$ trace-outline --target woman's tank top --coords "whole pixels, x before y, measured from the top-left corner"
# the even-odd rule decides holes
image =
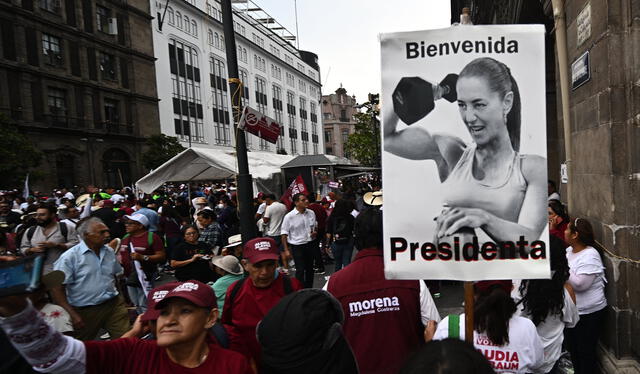
[[[509,221],[517,222],[527,188],[527,183],[521,171],[522,160],[525,156],[515,152],[512,162],[504,167],[509,168],[504,180],[477,180],[473,175],[472,171],[476,145],[472,144],[466,148],[458,162],[448,177],[442,185],[444,198],[443,202],[451,207],[479,208]]]

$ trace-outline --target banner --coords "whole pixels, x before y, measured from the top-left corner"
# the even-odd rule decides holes
[[[280,132],[280,125],[273,119],[246,105],[245,107],[237,127],[246,131],[270,142],[276,145]]]
[[[460,26],[436,30],[386,34],[381,35],[383,144],[382,169],[384,192],[384,253],[386,277],[390,279],[439,279],[468,280],[550,278],[547,191],[544,27],[540,25],[498,25],[494,26]]]
[[[286,205],[289,210],[293,208],[293,201],[292,199],[294,195],[298,193],[302,193],[308,196],[309,192],[300,173],[296,178],[290,185],[283,195],[280,200]]]

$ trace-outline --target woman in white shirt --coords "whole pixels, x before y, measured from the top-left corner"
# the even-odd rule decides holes
[[[543,347],[535,326],[529,319],[514,315],[516,311],[516,304],[510,296],[512,285],[512,280],[483,281],[474,283],[475,297],[473,346],[484,355],[496,373],[531,373],[543,364]],[[464,315],[460,315],[458,324],[448,322],[454,316],[448,316],[439,323],[433,339],[440,340],[451,337],[465,338]]]
[[[569,278],[569,268],[565,253],[564,242],[551,234],[550,239],[550,259],[552,279],[523,280],[519,288],[521,298],[518,303],[520,315],[531,320],[535,326],[544,348],[544,364],[532,372],[537,373],[554,373],[556,364],[562,352],[562,345],[564,338],[564,328],[574,328],[579,319],[578,310],[575,303],[575,294],[571,285],[567,282]]]
[[[596,350],[607,303],[604,292],[606,280],[604,270],[602,248],[595,242],[592,225],[585,219],[577,218],[572,222],[570,222],[565,232],[565,241],[571,246],[566,249],[566,255],[570,270],[569,282],[575,291],[577,304],[580,320],[575,327],[566,331],[567,347],[571,355],[576,374],[593,373],[597,369]]]

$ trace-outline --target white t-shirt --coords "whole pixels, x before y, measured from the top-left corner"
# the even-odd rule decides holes
[[[534,373],[548,373],[552,368],[561,355],[564,336],[563,332],[565,327],[573,329],[579,320],[578,310],[566,288],[564,288],[564,304],[562,310],[562,316],[556,314],[547,316],[544,322],[540,323],[536,328],[544,349],[544,364],[532,372]],[[528,314],[523,314],[523,304],[521,303],[516,313],[526,318],[530,318]]]
[[[497,346],[493,344],[485,333],[479,333],[474,330],[474,347],[479,351],[485,355],[496,373],[527,373],[534,372],[537,368],[543,364],[543,347],[540,339],[538,336],[535,325],[528,319],[513,315],[509,322],[509,343],[503,346]],[[449,331],[448,327],[449,315],[439,323],[433,340],[441,340],[449,337]],[[459,339],[464,340],[465,336],[465,321],[464,314],[460,315],[459,334]]]
[[[59,306],[54,304],[48,303],[40,310],[40,313],[47,324],[51,326],[56,330],[61,333],[70,332],[74,331],[70,316],[66,310]]]
[[[266,202],[264,202],[260,204],[257,210],[257,214],[263,215],[267,206]]]
[[[315,214],[312,210],[307,209],[302,213],[298,210],[294,208],[291,212],[287,213],[284,218],[281,227],[281,235],[287,235],[287,240],[289,244],[296,245],[300,245],[308,243],[312,241],[311,233],[317,225]]]
[[[267,206],[264,212],[264,218],[269,218],[269,222],[266,226],[265,235],[270,236],[277,236],[281,235],[281,227],[284,217],[287,212],[286,206],[282,203],[275,201],[272,204]]]
[[[607,304],[604,292],[606,280],[604,272],[604,267],[600,256],[598,252],[595,248],[589,246],[578,253],[574,253],[572,247],[568,247],[566,251],[570,272],[576,274],[595,275],[595,279],[588,289],[581,291],[574,289],[576,296],[576,302],[578,309],[580,315],[592,313],[603,309]]]

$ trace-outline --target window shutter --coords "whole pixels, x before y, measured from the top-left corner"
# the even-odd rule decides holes
[[[25,31],[26,42],[27,54],[27,61],[29,65],[35,66],[39,66],[38,50],[37,47],[38,43],[37,42],[35,30],[30,28],[26,28]]]
[[[75,0],[65,0],[66,20],[67,24],[74,27],[77,25],[76,18]]]
[[[81,77],[80,60],[79,54],[78,43],[74,41],[68,41],[69,45],[71,71],[74,76]]]
[[[92,1],[90,0],[82,0],[83,19],[84,25],[84,30],[89,33],[93,33],[93,12]]]
[[[93,80],[97,80],[97,72],[96,59],[95,50],[96,49],[88,47],[86,51],[87,51],[87,58],[89,74],[89,79]]]
[[[0,20],[0,24],[2,37],[2,45],[3,55],[6,60],[16,61],[15,36],[14,34],[13,23],[7,20]]]

